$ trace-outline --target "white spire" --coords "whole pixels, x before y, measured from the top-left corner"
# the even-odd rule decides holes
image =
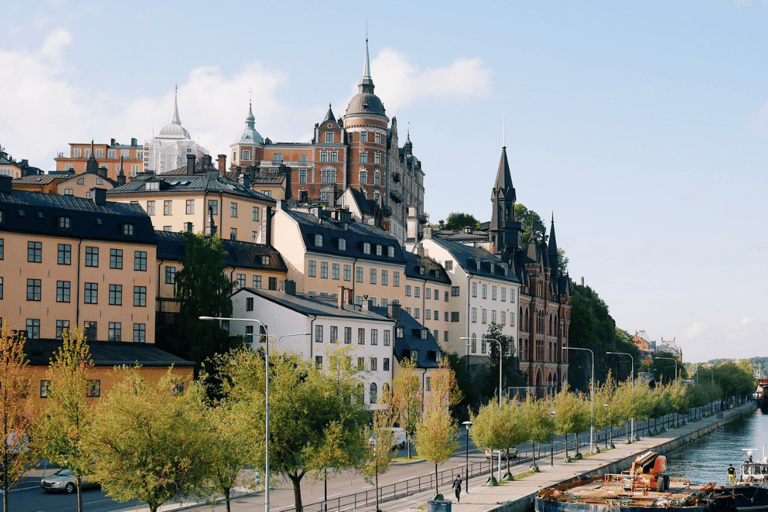
[[[177,101],[178,93],[178,86],[176,86],[174,105],[174,110],[173,117],[171,121],[171,123],[179,125],[181,125],[181,123],[178,111],[178,105]]]
[[[365,59],[364,64],[363,79],[371,79],[370,68],[370,63],[368,45],[368,39],[366,36],[366,40]]]

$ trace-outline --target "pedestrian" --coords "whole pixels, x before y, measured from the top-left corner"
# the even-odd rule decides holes
[[[730,485],[734,485],[736,478],[736,473],[735,469],[732,464],[729,464],[729,466],[727,470],[728,481]]]
[[[453,483],[452,488],[454,489],[456,498],[457,498],[457,502],[460,502],[460,497],[462,484],[462,480],[460,475],[457,475],[457,476]]]

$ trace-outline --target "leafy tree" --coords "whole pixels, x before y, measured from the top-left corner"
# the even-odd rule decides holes
[[[677,380],[669,389],[671,407],[676,416],[676,425],[677,423],[677,414],[685,414],[689,409],[691,405],[690,394],[689,396],[687,386],[683,385],[681,381]]]
[[[609,435],[606,439],[606,449],[609,442],[613,446],[612,435],[612,429],[618,422],[619,412],[615,406],[614,401],[617,391],[614,380],[613,380],[609,371],[608,377],[604,383],[599,386],[595,393],[595,427],[598,429],[609,428]]]
[[[415,374],[416,363],[405,357],[400,363],[399,371],[392,380],[392,391],[389,404],[394,418],[404,430],[408,437],[408,458],[411,458],[411,445],[422,410],[422,400],[419,377]]]
[[[616,387],[611,405],[616,417],[616,422],[627,422],[627,443],[630,442],[631,429],[629,423],[631,419],[636,417],[637,409],[634,402],[635,399],[632,381],[627,380],[622,382]]]
[[[742,365],[738,365],[731,361],[728,361],[715,367],[714,372],[715,381],[719,384],[722,389],[724,397],[734,397],[747,396],[754,392],[756,388],[756,380],[749,368]]]
[[[509,448],[528,440],[529,434],[521,406],[517,402],[503,403],[500,407],[497,401],[493,400],[481,407],[477,415],[472,415],[471,420],[473,424],[469,431],[476,446],[494,450],[507,449],[507,468],[509,468]]]
[[[480,227],[480,223],[473,215],[464,213],[458,213],[454,212],[454,213],[449,214],[444,225],[444,229],[449,230],[459,230],[465,227],[469,227],[476,229]]]
[[[458,426],[456,420],[450,415],[450,407],[459,401],[460,397],[456,383],[455,376],[449,365],[447,360],[443,357],[438,369],[434,371],[431,377],[431,390],[427,396],[424,410],[416,430],[416,446],[418,453],[431,463],[435,464],[435,499],[442,499],[438,486],[438,465],[451,457],[459,447],[457,440],[458,432]]]
[[[373,443],[369,443],[368,448],[367,461],[360,467],[368,482],[372,477],[376,495],[376,511],[379,512],[379,482],[378,475],[385,473],[388,469],[395,452],[391,448],[394,442],[394,434],[392,430],[393,419],[391,410],[387,407],[383,400],[380,400],[378,405],[381,407],[373,411],[371,427],[366,429],[366,434],[369,439],[374,439]]]
[[[30,373],[27,360],[24,352],[25,338],[21,335],[12,332],[7,321],[3,321],[0,333],[0,473],[3,497],[3,511],[7,512],[9,490],[16,485],[21,477],[35,459],[35,453],[29,450],[29,441],[32,433],[33,419],[28,397],[30,389]]]
[[[630,405],[629,410],[631,413],[630,417],[634,418],[638,420],[647,421],[651,416],[655,407],[655,400],[653,394],[655,390],[651,390],[648,384],[637,383],[634,389],[629,392],[630,399],[629,400]]]
[[[576,448],[578,454],[578,433],[587,430],[590,425],[590,413],[589,406],[581,396],[570,391],[569,387],[566,383],[561,391],[554,397],[553,410],[555,411],[554,420],[554,430],[556,434],[565,436],[565,454],[566,460],[570,460],[568,453],[568,433],[574,433],[577,439]]]
[[[181,260],[183,267],[175,276],[175,297],[180,303],[177,338],[166,348],[177,355],[196,361],[199,370],[205,361],[218,353],[223,353],[231,348],[228,332],[220,327],[218,322],[200,320],[199,316],[211,316],[230,317],[232,313],[232,303],[230,297],[234,285],[227,276],[225,258],[227,253],[218,235],[208,238],[203,235],[184,232],[186,254]]]
[[[366,441],[363,437],[368,415],[359,386],[360,381],[350,363],[349,347],[327,353],[328,361],[325,370],[298,355],[274,353],[270,355],[270,392],[269,403],[270,425],[280,428],[270,428],[270,472],[286,476],[293,484],[296,512],[302,512],[301,481],[306,474],[316,477],[326,468],[334,471],[361,466],[366,459]],[[218,365],[224,396],[237,402],[236,407],[248,423],[252,433],[248,442],[252,443],[253,465],[264,472],[265,466],[265,362],[262,354],[242,349],[232,351],[221,359]]]
[[[72,470],[76,480],[78,512],[82,512],[82,497],[80,485],[83,477],[93,472],[93,454],[85,438],[90,428],[92,420],[93,403],[88,397],[91,386],[87,376],[93,366],[84,331],[76,326],[71,330],[63,330],[62,335],[62,344],[55,352],[46,374],[49,382],[46,402],[36,434],[36,438],[43,456],[50,462]]]
[[[88,438],[95,457],[95,475],[107,494],[121,503],[134,499],[145,502],[151,512],[156,512],[161,505],[188,495],[198,494],[214,470],[212,456],[216,448],[203,417],[205,391],[199,383],[195,382],[181,392],[181,384],[170,371],[154,382],[143,380],[137,368],[115,368],[116,384],[100,402]]]
[[[667,386],[658,386],[650,392],[650,401],[652,405],[649,415],[651,419],[654,419],[654,430],[658,431],[657,423],[658,419],[669,413],[672,409],[669,390]]]
[[[523,238],[523,250],[527,250],[532,232],[535,241],[539,244],[547,241],[546,227],[540,216],[535,211],[527,209],[522,203],[516,203],[514,209],[515,220],[522,223],[524,227]]]
[[[537,400],[530,396],[524,401],[523,410],[523,415],[528,426],[529,441],[532,443],[532,466],[533,471],[538,471],[535,456],[535,447],[536,443],[552,442],[554,434],[554,420],[550,412],[552,409],[552,405],[549,401],[541,400]]]
[[[658,382],[665,384],[672,383],[676,375],[680,378],[685,378],[687,375],[685,366],[681,364],[673,354],[666,352],[660,352],[653,355],[653,360],[649,369],[653,374],[654,378]]]
[[[515,357],[516,349],[513,336],[509,336],[502,334],[502,325],[495,323],[491,323],[485,336],[487,338],[496,340],[500,343],[489,341],[490,347],[489,359],[490,365],[490,371],[486,373],[488,383],[486,388],[496,390],[496,393],[502,393],[502,398],[504,398],[504,389],[510,386],[525,386],[526,382],[525,378],[519,371],[519,366]],[[499,345],[500,345],[502,353],[502,389],[498,391],[499,359]]]

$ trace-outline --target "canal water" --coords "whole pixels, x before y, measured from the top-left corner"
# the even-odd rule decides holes
[[[756,449],[752,459],[761,459],[764,445],[768,456],[768,414],[763,414],[758,407],[754,414],[732,422],[690,445],[684,447],[667,454],[667,474],[676,477],[689,478],[692,483],[716,482],[721,485],[726,483],[726,470],[729,464],[733,464],[737,471],[742,461],[748,457],[743,449]]]

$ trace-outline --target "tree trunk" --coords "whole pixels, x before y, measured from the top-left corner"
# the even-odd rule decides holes
[[[303,475],[300,476],[296,474],[289,474],[288,476],[292,482],[293,486],[295,505],[295,512],[303,512],[303,507],[301,493],[300,483]]]
[[[536,461],[535,446],[535,442],[532,442],[532,464],[535,465]]]
[[[231,489],[227,487],[224,491],[224,495],[226,506],[226,512],[231,512]]]
[[[566,460],[568,457],[568,434],[566,433],[564,434],[565,444],[565,454]]]
[[[435,493],[436,495],[439,494],[438,483],[438,466],[439,465],[435,464]]]
[[[81,488],[81,479],[80,477],[76,477],[76,481],[77,503],[77,510],[78,512],[82,512],[83,510],[83,506]]]
[[[379,492],[378,471],[378,459],[374,462],[376,463],[375,470],[376,470],[375,475],[375,483],[376,503],[376,507],[375,512],[379,512]],[[327,503],[326,506],[327,508]]]

